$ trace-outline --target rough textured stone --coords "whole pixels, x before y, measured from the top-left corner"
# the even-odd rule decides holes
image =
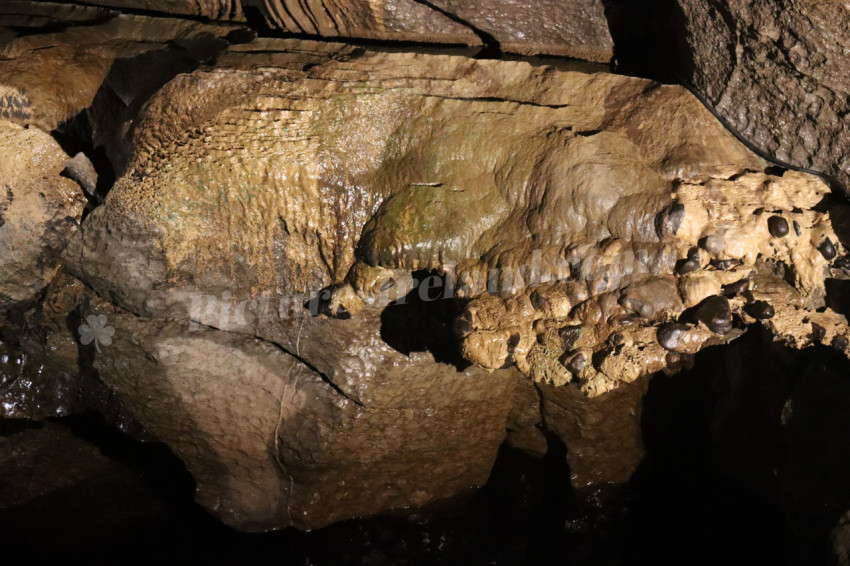
[[[601,0],[583,0],[531,2],[527,0],[493,0],[484,5],[454,0],[314,0],[307,2],[292,0],[146,0],[140,3],[130,0],[80,0],[81,3],[116,9],[135,10],[141,9],[183,16],[189,15],[224,21],[244,21],[248,13],[259,14],[270,28],[289,32],[333,38],[368,39],[463,45],[490,48],[484,52],[494,55],[502,52],[525,55],[557,55],[604,63],[611,60],[613,46]]]
[[[627,483],[644,456],[641,434],[641,404],[649,379],[643,379],[618,389],[602,397],[588,399],[575,388],[556,387],[549,385],[541,385],[544,419],[550,431],[558,435],[568,448],[567,456],[573,488],[580,488]]]
[[[0,317],[0,419],[24,419],[39,421],[52,417],[62,417],[94,412],[98,413],[106,424],[138,439],[151,438],[122,404],[117,395],[101,382],[91,365],[91,356],[81,342],[79,327],[85,322],[80,313],[90,311],[88,304],[90,296],[81,282],[60,271],[43,291],[38,302],[25,308],[18,308],[9,316]]]
[[[205,56],[197,57],[200,45],[206,45],[240,27],[201,23],[189,20],[157,18],[112,14],[107,22],[99,25],[73,26],[60,32],[27,34],[0,44],[0,117],[22,125],[36,125],[49,132],[64,122],[92,106],[96,95],[103,90],[136,113],[145,99],[137,100],[141,94],[149,95],[175,74],[195,67]],[[149,65],[144,75],[137,74],[130,80],[120,74],[127,63],[145,55],[158,61],[159,68]],[[0,10],[11,9],[7,5]],[[223,48],[225,42],[218,40]]]
[[[311,362],[324,366],[347,363],[341,351],[360,352],[359,364],[368,364],[381,354],[408,377],[360,367],[358,388],[363,402],[348,396],[313,368],[273,343],[241,334],[140,319],[102,302],[93,311],[105,315],[116,330],[113,341],[93,362],[103,380],[117,391],[140,422],[181,457],[198,482],[197,501],[232,526],[245,530],[262,530],[289,525],[312,529],[341,519],[418,506],[472,489],[485,482],[504,434],[517,376],[509,371],[489,377],[475,367],[461,373],[420,353],[407,360],[402,354],[378,347],[379,327],[372,321],[363,321],[355,328],[327,335],[325,341],[336,341],[321,360],[311,356]]]
[[[79,185],[72,180],[61,175],[70,159],[52,137],[36,128],[26,128],[5,120],[0,120],[0,154],[4,157],[0,162],[0,261],[4,267],[0,275],[0,311],[33,299],[53,278],[60,266],[60,256],[71,234],[76,231],[86,202]]]
[[[748,294],[729,299],[730,311],[748,325],[745,304],[769,300],[778,313],[767,323],[779,337],[801,346],[846,336],[846,320],[823,306],[825,276],[841,277],[816,248],[825,236],[837,241],[829,215],[816,208],[829,191],[815,176],[764,171],[766,164],[736,140],[684,89],[615,75],[556,72],[553,68],[459,57],[373,52],[338,44],[262,39],[227,49],[214,66],[177,76],[152,97],[136,120],[132,154],[105,204],[92,213],[66,254],[69,268],[107,302],[97,308],[116,325],[114,344],[94,358],[102,378],[121,392],[140,420],[178,452],[198,479],[201,503],[233,525],[256,530],[292,524],[304,527],[448,497],[482,482],[508,427],[526,431],[525,448],[541,447],[534,420],[514,402],[515,373],[488,372],[512,363],[535,381],[559,385],[576,379],[583,394],[596,396],[624,385],[612,401],[587,402],[574,387],[545,394],[546,426],[566,440],[578,482],[624,482],[640,457],[634,380],[653,371],[680,367],[699,349],[738,337],[741,327],[720,336],[686,311],[744,278],[752,281]],[[768,232],[764,209],[797,221],[801,235],[775,240]],[[681,316],[682,331],[672,352],[656,342],[658,326]],[[700,245],[699,265],[681,285],[673,274],[676,263]],[[431,300],[434,289],[443,297],[473,299],[456,323],[461,302]],[[450,328],[461,336],[463,356],[482,368],[463,368]],[[567,371],[564,357],[580,354],[587,362]],[[258,498],[272,489],[277,498]]]
[[[601,62],[610,61],[613,46],[608,31],[602,4],[599,0],[575,0],[568,2],[547,2],[531,4],[523,0],[497,0],[484,6],[451,0],[382,0],[378,2],[332,0],[307,4],[284,0],[277,0],[267,5],[267,17],[275,26],[291,31],[329,36],[402,39],[442,43],[480,44],[483,40],[508,53],[561,55]]]
[[[824,172],[850,187],[850,98],[850,63],[847,56],[850,45],[847,30],[850,26],[850,7],[841,2],[809,2],[798,0],[786,2],[723,0],[700,1],[678,0],[682,27],[676,30],[684,38],[680,68],[683,74],[735,131],[766,154],[795,166]]]

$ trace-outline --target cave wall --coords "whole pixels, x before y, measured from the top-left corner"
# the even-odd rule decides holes
[[[351,517],[417,507],[468,493],[484,483],[503,441],[539,456],[552,434],[566,445],[572,485],[581,490],[626,483],[643,458],[641,400],[652,373],[687,368],[700,350],[730,342],[755,325],[792,348],[827,347],[846,355],[847,203],[840,199],[848,168],[841,29],[848,15],[840,5],[678,2],[655,29],[628,29],[629,7],[619,3],[573,2],[534,6],[504,1],[478,11],[456,1],[275,3],[117,1],[54,4],[13,2],[0,6],[0,144],[5,144],[0,193],[0,322],[4,352],[14,360],[34,359],[39,370],[3,366],[3,417],[44,418],[94,407],[129,432],[162,440],[184,461],[198,483],[197,502],[239,529],[313,528]],[[692,89],[619,74],[564,71],[538,61],[498,60],[507,53],[581,58],[650,76],[675,76]],[[357,45],[302,39],[303,35],[340,39],[460,44],[475,47],[465,55],[406,52],[390,43]],[[639,67],[623,47],[671,42],[665,58]]]

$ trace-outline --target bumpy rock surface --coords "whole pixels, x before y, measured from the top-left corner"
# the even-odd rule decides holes
[[[788,2],[721,0],[702,1],[679,0],[684,49],[681,70],[708,102],[737,132],[767,154],[798,167],[810,168],[833,176],[846,186],[850,186],[850,98],[850,60],[847,56],[850,45],[847,30],[850,26],[850,7],[841,2],[810,2],[799,0]]]
[[[310,361],[342,373],[347,363],[354,363],[361,401],[349,396],[310,365],[273,343],[241,334],[199,328],[189,331],[186,325],[140,319],[103,302],[92,311],[106,316],[117,332],[107,354],[94,359],[101,378],[117,390],[137,419],[182,458],[198,483],[198,501],[229,524],[244,530],[261,530],[288,525],[311,529],[340,519],[417,506],[472,489],[485,481],[503,438],[517,376],[507,371],[490,377],[474,367],[462,373],[423,354],[408,359],[380,344],[378,325],[369,320],[345,329],[325,328],[320,332],[328,349],[322,358],[312,355]],[[304,331],[304,345],[316,338]],[[384,363],[372,371],[364,364]]]
[[[832,226],[841,206],[822,212],[828,186],[809,174],[770,171],[684,89],[607,74],[560,73],[551,68],[457,57],[371,52],[341,45],[266,39],[228,48],[214,66],[179,75],[153,96],[136,121],[132,155],[105,204],[92,213],[66,253],[69,269],[104,299],[93,308],[115,327],[114,343],[93,358],[101,377],[120,392],[141,422],[175,449],[197,478],[201,502],[235,527],[258,530],[291,524],[311,528],[341,518],[427,503],[482,483],[508,427],[517,443],[539,452],[534,419],[518,408],[515,372],[497,370],[513,364],[542,386],[545,424],[566,441],[578,484],[625,481],[641,455],[638,427],[640,381],[610,402],[617,417],[606,430],[604,401],[584,407],[578,392],[555,387],[575,380],[584,395],[597,396],[654,371],[681,369],[699,349],[732,339],[758,320],[791,344],[827,343],[847,352],[846,319],[825,306],[825,278],[842,279],[844,249]],[[785,219],[788,233],[777,232],[775,216]],[[455,356],[458,347],[473,368]]]
[[[33,299],[52,279],[60,267],[60,256],[69,238],[76,230],[86,202],[80,187],[76,182],[62,175],[71,159],[51,136],[36,128],[26,128],[0,118],[0,204],[0,262],[3,266],[0,276],[0,311]]]
[[[174,74],[191,69],[227,44],[219,38],[242,27],[207,24],[179,19],[148,18],[114,13],[96,14],[110,19],[105,24],[71,28],[59,32],[25,34],[0,44],[0,117],[22,125],[36,125],[47,131],[52,131],[69,119],[93,106],[96,96],[109,96],[136,112],[143,101],[137,100],[140,94],[149,95]],[[26,14],[39,13],[38,3],[21,3],[20,12]],[[44,22],[31,16],[25,21],[8,23],[36,27]],[[14,11],[15,6],[3,5],[0,9],[1,23],[6,23],[6,11]],[[135,77],[127,77],[125,68],[135,60],[137,65]],[[147,57],[147,68],[137,63]]]

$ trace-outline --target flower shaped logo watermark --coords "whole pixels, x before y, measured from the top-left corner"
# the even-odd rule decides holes
[[[96,350],[100,352],[100,344],[107,346],[111,345],[115,329],[107,324],[107,317],[104,315],[95,315],[91,314],[86,317],[86,323],[79,326],[78,330],[81,344],[86,345],[94,342]]]

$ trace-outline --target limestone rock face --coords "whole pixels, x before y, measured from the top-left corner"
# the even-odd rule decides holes
[[[0,310],[5,310],[16,304],[30,300],[49,283],[60,267],[60,256],[70,236],[76,231],[86,202],[79,184],[61,175],[70,159],[51,136],[35,128],[26,128],[5,120],[0,120],[0,198],[0,262],[4,265],[0,277]]]
[[[183,16],[195,16],[222,21],[244,21],[248,12],[260,14],[269,27],[288,32],[334,38],[371,39],[480,47],[485,43],[504,52],[525,55],[558,55],[608,64],[612,56],[613,45],[601,0],[538,1],[520,0],[492,0],[485,4],[448,0],[324,0],[305,2],[290,0],[146,0],[142,3],[132,0],[81,0],[77,3],[121,10],[146,10]]]
[[[845,319],[825,306],[825,279],[846,276],[837,258],[845,253],[832,226],[842,207],[822,212],[829,187],[809,174],[770,171],[684,89],[621,76],[557,72],[553,68],[459,57],[373,52],[339,44],[260,39],[221,52],[215,65],[176,76],[151,98],[135,121],[132,152],[106,203],[91,214],[65,254],[69,269],[103,299],[95,308],[116,330],[110,346],[95,354],[94,366],[145,426],[174,448],[197,478],[200,502],[235,527],[259,530],[294,524],[307,529],[343,518],[428,503],[482,484],[508,428],[514,443],[539,452],[534,419],[523,411],[512,365],[539,384],[545,426],[566,441],[577,484],[624,482],[641,457],[638,428],[641,375],[686,366],[698,350],[733,339],[759,320],[790,344],[826,343],[847,351]],[[610,401],[583,399],[621,388]]]
[[[110,96],[136,112],[144,100],[136,100],[141,94],[149,95],[175,73],[196,67],[200,45],[205,47],[238,27],[175,19],[149,18],[111,13],[106,24],[70,28],[60,32],[27,34],[0,44],[0,118],[24,125],[35,125],[50,132],[67,120],[92,107],[96,96]],[[129,82],[122,72],[127,63],[144,56],[158,63],[135,71],[139,73]],[[168,56],[169,42],[179,45],[182,57]],[[20,9],[26,13],[37,12],[38,3],[28,3]],[[0,6],[0,17],[6,18],[5,12],[13,7]],[[27,23],[34,26],[43,22],[37,21]]]
[[[480,44],[481,40],[497,44],[502,51],[527,55],[536,54],[562,55],[600,62],[609,62],[614,47],[608,31],[602,2],[598,0],[572,0],[568,2],[549,1],[532,3],[525,0],[495,0],[484,5],[454,0],[436,0],[429,2],[413,0],[332,0],[308,4],[284,0],[261,3],[248,1],[246,5],[259,4],[266,9],[267,18],[276,26],[290,31],[334,37],[365,37],[397,40],[402,39],[440,43]]]
[[[841,2],[786,2],[722,0],[700,1],[678,0],[682,18],[684,46],[681,70],[714,109],[739,133],[763,152],[792,165],[826,173],[850,187],[850,123],[848,119],[850,83],[850,62],[847,57],[850,41],[846,33],[850,23],[850,7]]]
[[[379,346],[379,323],[367,319],[338,333],[328,328],[323,358],[312,354],[308,362],[287,352],[276,343],[242,334],[138,318],[100,300],[91,311],[105,316],[115,331],[113,342],[93,362],[101,378],[116,390],[138,420],[182,458],[198,483],[197,501],[236,529],[259,531],[289,525],[312,529],[342,519],[413,507],[465,492],[485,482],[503,437],[518,375],[508,370],[489,375],[474,367],[461,372],[422,353],[409,357]],[[359,353],[357,373],[359,401],[314,368],[313,364],[341,374],[352,353]],[[370,369],[364,365],[389,361],[394,367]],[[306,345],[312,339],[306,330],[301,338]]]

